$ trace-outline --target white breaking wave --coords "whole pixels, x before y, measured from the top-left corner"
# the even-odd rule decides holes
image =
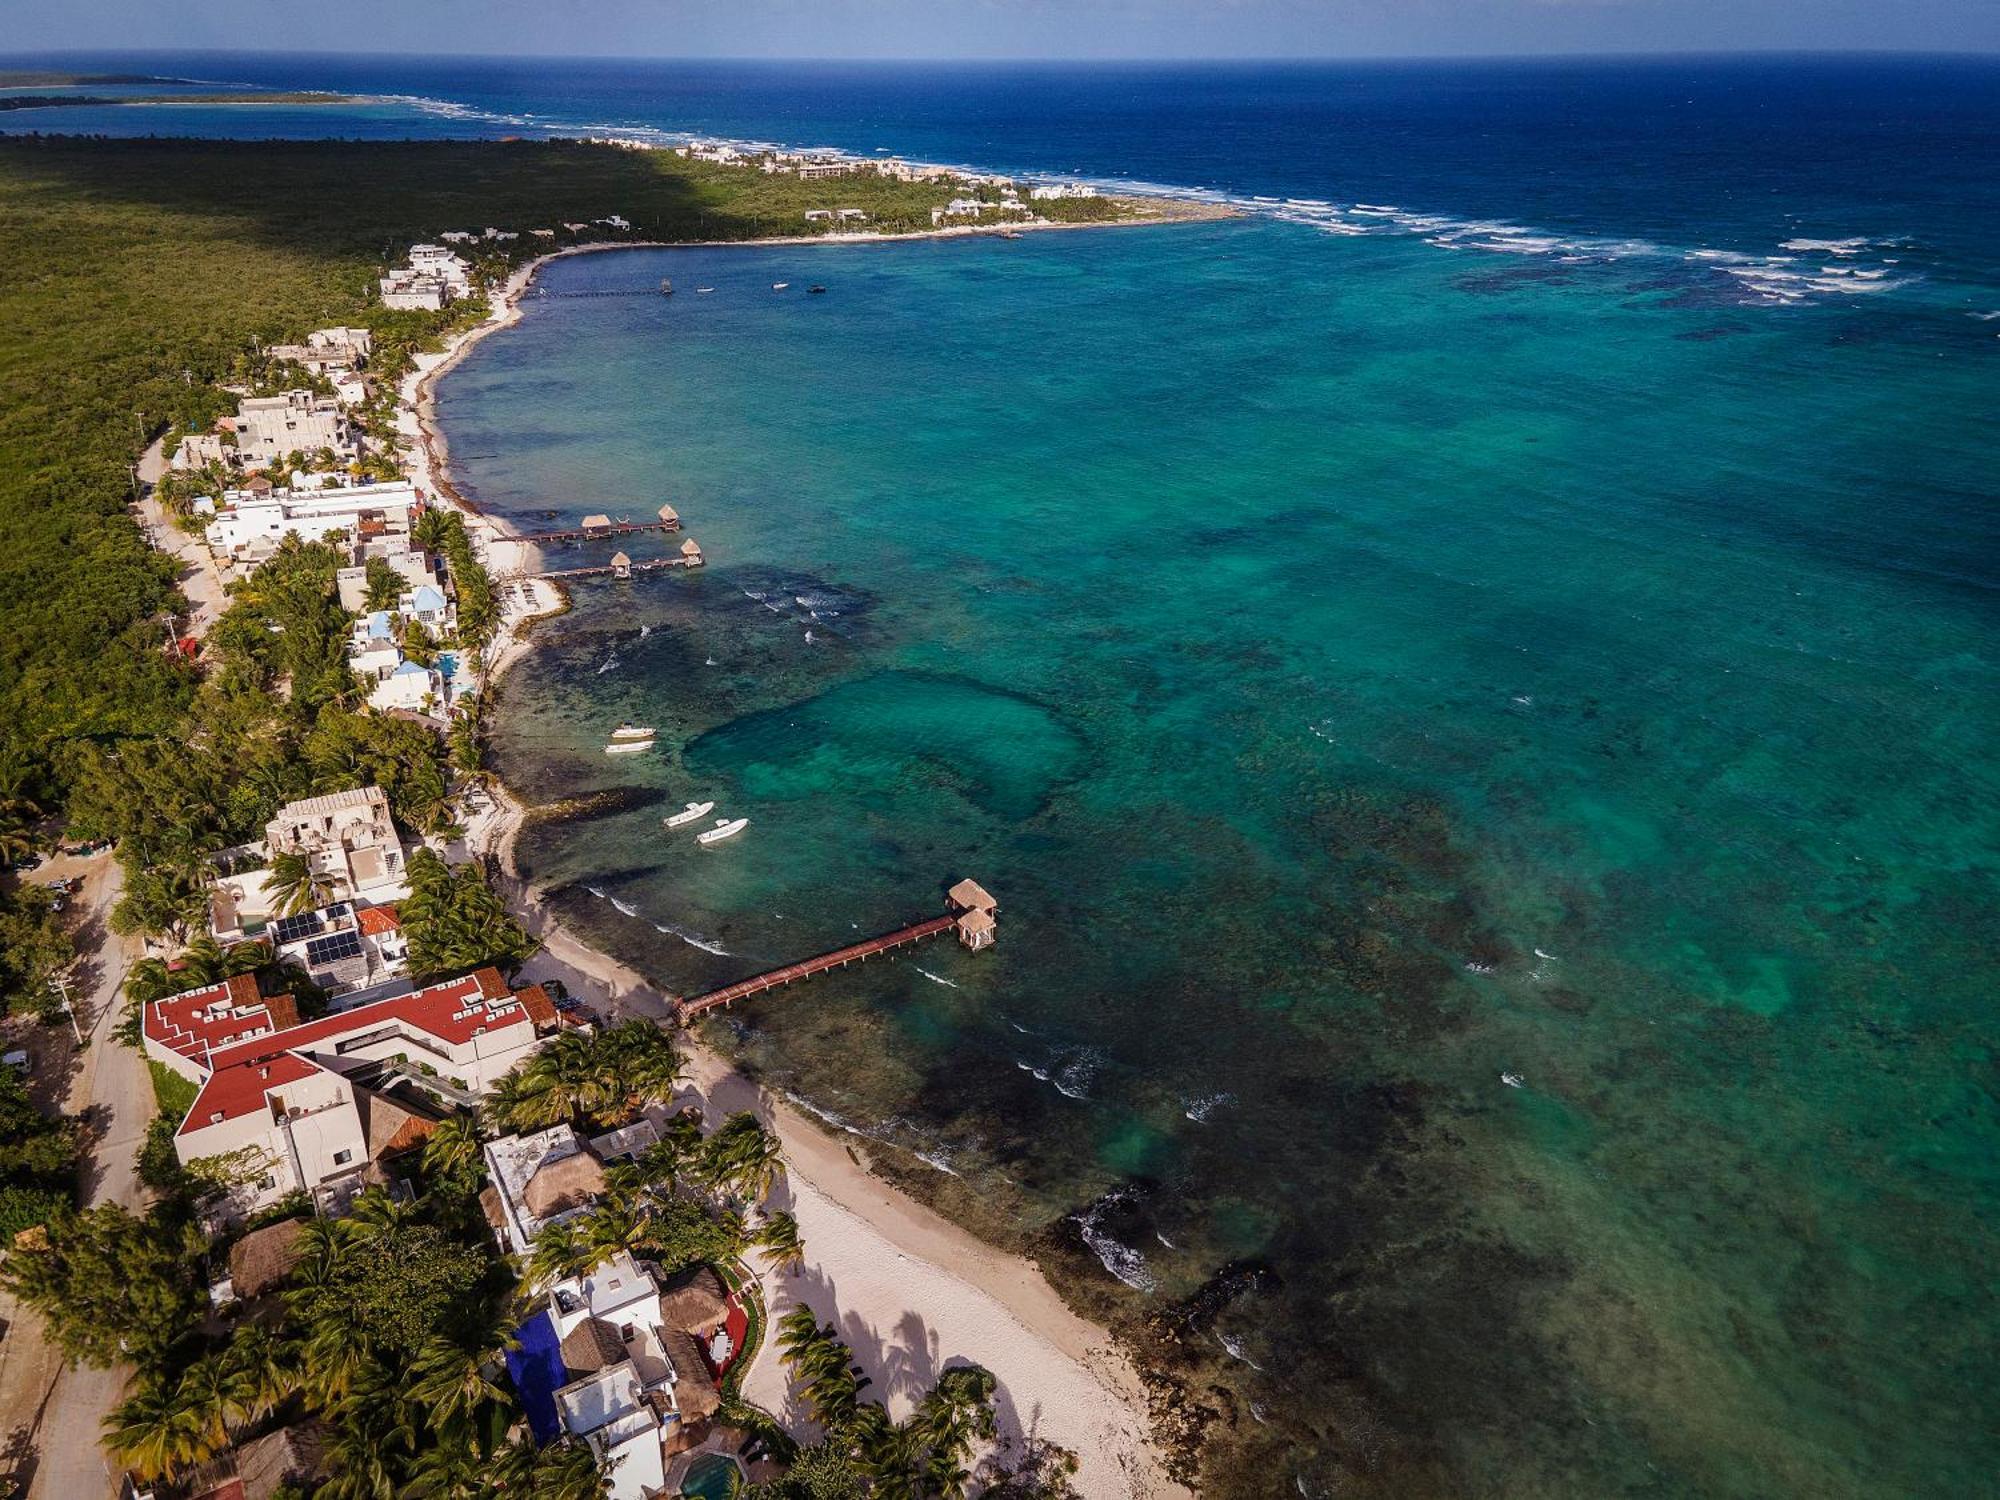
[[[1081,1237],[1109,1273],[1132,1289],[1148,1294],[1156,1289],[1157,1281],[1148,1267],[1144,1257],[1137,1249],[1123,1244],[1100,1228],[1099,1220],[1103,1209],[1111,1200],[1107,1200],[1074,1217]]]
[[[1188,1120],[1200,1123],[1206,1122],[1216,1110],[1234,1101],[1234,1096],[1226,1091],[1184,1101],[1184,1115]]]
[[[595,670],[597,675],[603,675],[619,667],[621,663],[619,658],[613,655]]]
[[[692,947],[716,956],[730,956],[728,950],[716,940],[704,938],[670,923],[661,923],[656,921],[651,924],[655,930],[663,935],[671,935]]]
[[[609,902],[620,914],[630,918],[635,918],[639,915],[636,909],[621,899],[612,897]]]
[[[940,985],[956,989],[960,987],[957,983],[925,969],[920,966],[913,965],[918,973]]]

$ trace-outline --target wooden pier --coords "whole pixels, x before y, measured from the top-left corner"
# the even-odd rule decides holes
[[[603,515],[587,516],[579,526],[546,532],[498,537],[499,541],[518,544],[537,545],[586,541],[657,532],[675,532],[681,529],[681,521],[673,506],[661,506],[656,520],[635,522],[622,518],[615,521]]]
[[[953,931],[965,946],[975,951],[990,945],[994,937],[997,903],[974,882],[966,880],[953,887],[947,899],[947,913],[756,976],[692,998],[675,1001],[674,1010],[676,1021],[685,1027],[708,1012],[761,993]]]

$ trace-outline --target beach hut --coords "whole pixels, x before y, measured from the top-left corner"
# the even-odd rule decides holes
[[[613,524],[609,515],[600,513],[587,515],[582,519],[582,529],[586,532],[608,532]]]
[[[630,579],[632,572],[632,562],[628,555],[621,550],[615,553],[611,560],[611,568],[614,576],[623,579]]]
[[[690,538],[682,543],[680,551],[684,566],[693,567],[701,566],[703,562],[702,552],[697,541]]]
[[[603,1194],[607,1185],[603,1166],[589,1153],[580,1153],[542,1164],[527,1181],[522,1191],[522,1203],[536,1219],[545,1220],[559,1213],[587,1205]]]
[[[666,529],[677,530],[680,525],[680,519],[676,510],[671,504],[663,504],[658,511],[658,519]]]
[[[559,1348],[562,1361],[572,1378],[579,1379],[625,1361],[629,1357],[617,1329],[595,1315],[586,1317],[561,1339]]]

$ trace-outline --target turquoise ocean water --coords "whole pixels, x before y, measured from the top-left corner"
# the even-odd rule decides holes
[[[678,506],[713,559],[702,575],[589,587],[512,683],[499,763],[534,799],[613,790],[622,809],[536,832],[524,853],[582,928],[687,993],[931,910],[942,881],[972,873],[1002,899],[1002,940],[986,955],[934,948],[750,1007],[735,1040],[768,1075],[882,1140],[944,1202],[982,1202],[1053,1259],[1152,1310],[1209,1287],[1190,1337],[1222,1371],[1210,1436],[1253,1454],[1216,1493],[1334,1493],[1971,1494],[1995,1451],[1982,1412],[1992,1359],[1994,674],[1990,593],[1992,356],[1962,312],[1747,306],[1698,277],[1612,261],[1559,266],[1257,220],[968,244],[628,253],[555,264],[520,327],[484,344],[442,387],[441,415],[477,501],[507,514]],[[742,839],[701,852],[658,820],[695,796],[754,820]],[[661,725],[664,754],[607,762],[600,746],[621,719]],[[571,299],[562,292],[650,288],[670,274],[681,296]]]

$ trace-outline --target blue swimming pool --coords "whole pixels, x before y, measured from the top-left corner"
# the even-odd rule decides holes
[[[504,1360],[537,1443],[546,1444],[558,1435],[560,1427],[552,1393],[567,1382],[568,1375],[561,1357],[559,1340],[549,1316],[539,1313],[517,1328],[518,1348],[508,1351]]]
[[[680,1494],[693,1500],[727,1500],[735,1491],[742,1477],[742,1471],[733,1459],[721,1454],[705,1454],[695,1459],[681,1480]]]

